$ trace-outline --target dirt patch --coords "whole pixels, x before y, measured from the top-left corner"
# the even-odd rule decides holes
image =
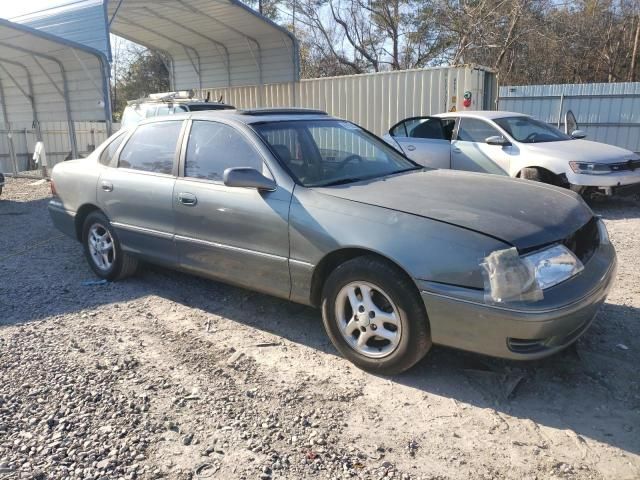
[[[81,245],[55,231],[47,215],[48,185],[30,185],[32,181],[9,179],[0,201],[0,478],[67,478],[270,479],[331,478],[462,479],[640,479],[640,385],[637,369],[640,359],[640,204],[615,200],[596,203],[593,208],[603,216],[618,253],[619,267],[615,286],[592,328],[574,347],[547,360],[531,363],[509,362],[437,347],[410,372],[390,379],[362,372],[337,355],[324,333],[318,311],[248,291],[159,268],[145,267],[134,279],[106,285],[82,285],[93,276],[82,255]]]

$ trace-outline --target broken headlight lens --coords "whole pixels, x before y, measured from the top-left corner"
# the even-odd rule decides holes
[[[583,270],[583,266],[579,259],[567,248],[562,245],[555,245],[521,257],[515,248],[496,251],[487,256],[480,265],[483,270],[485,289],[485,297],[487,301],[501,303],[519,301],[537,301],[543,299],[543,290],[563,282]]]

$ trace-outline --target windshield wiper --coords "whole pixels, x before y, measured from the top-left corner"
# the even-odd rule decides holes
[[[325,183],[321,184],[310,185],[310,187],[322,187],[335,186],[353,183],[363,180],[362,178],[352,177],[348,177],[350,178],[344,178]]]

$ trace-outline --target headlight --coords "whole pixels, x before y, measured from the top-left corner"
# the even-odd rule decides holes
[[[583,270],[583,266],[579,259],[568,249],[562,245],[555,245],[548,248],[523,256],[519,255],[516,248],[512,248],[493,252],[480,264],[482,268],[485,281],[485,296],[488,301],[500,303],[518,301],[537,301],[543,299],[543,290],[558,284],[570,278]]]
[[[524,256],[523,261],[530,264],[534,270],[537,283],[542,290],[558,284],[564,281],[582,271],[584,267],[580,260],[567,248],[563,245],[556,245],[549,248]]]
[[[611,173],[612,171],[609,165],[600,163],[584,162],[578,162],[571,161],[569,164],[574,173],[583,174],[598,175]]]

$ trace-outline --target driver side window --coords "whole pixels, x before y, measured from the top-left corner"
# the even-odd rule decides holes
[[[238,132],[232,127],[225,124],[209,121],[194,121],[189,134],[185,163],[185,171],[184,176],[188,177],[222,182],[224,171],[229,168],[244,167],[254,168],[266,175],[270,176],[259,154],[249,142]]]
[[[485,143],[486,138],[502,134],[500,132],[483,120],[472,118],[461,118],[457,136],[457,140],[479,143]]]

